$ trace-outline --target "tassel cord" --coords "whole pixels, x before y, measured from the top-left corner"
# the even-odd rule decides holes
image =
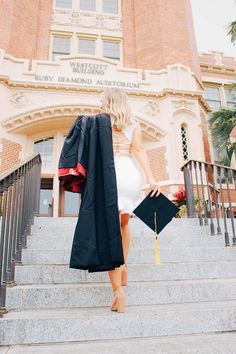
[[[154,211],[154,219],[155,231],[154,236],[155,236],[154,240],[155,252],[155,261],[157,265],[160,265],[161,263],[160,258],[160,254],[158,245],[158,241],[157,234],[158,236],[157,229],[157,224],[156,211]]]

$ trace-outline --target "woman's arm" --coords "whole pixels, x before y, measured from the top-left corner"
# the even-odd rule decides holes
[[[151,197],[155,195],[156,193],[156,198],[160,193],[160,186],[156,180],[154,179],[150,165],[147,153],[143,145],[142,138],[142,133],[141,128],[139,122],[137,122],[137,124],[133,131],[132,140],[132,144],[131,149],[132,147],[132,153],[136,156],[140,163],[143,168],[144,171],[147,178],[148,184],[150,185],[150,189],[153,191],[151,195]]]

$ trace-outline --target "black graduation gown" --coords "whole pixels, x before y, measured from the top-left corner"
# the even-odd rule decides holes
[[[102,113],[94,115],[79,115],[71,128],[64,142],[59,160],[58,169],[58,177],[61,182],[62,189],[77,193],[81,193],[81,203],[73,240],[70,258],[69,268],[83,269],[94,272],[111,270],[124,264],[124,258],[122,244],[122,239],[119,219],[117,186],[112,143],[112,132],[110,115],[106,113]]]

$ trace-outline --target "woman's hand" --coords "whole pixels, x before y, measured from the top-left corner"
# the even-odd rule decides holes
[[[161,191],[160,188],[161,190],[161,188],[158,182],[153,178],[149,178],[148,181],[149,186],[148,189],[150,189],[152,192],[150,196],[153,197],[155,194],[155,197],[158,197]],[[150,191],[149,192],[150,194]]]

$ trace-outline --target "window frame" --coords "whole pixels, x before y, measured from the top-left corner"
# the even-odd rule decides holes
[[[188,161],[189,159],[190,153],[190,149],[189,136],[188,127],[187,123],[183,122],[180,125],[181,144],[182,156],[183,161]],[[185,140],[186,148],[186,152],[184,152],[184,148],[183,133],[183,129],[185,133]],[[186,154],[186,159],[185,157]]]
[[[98,7],[97,0],[93,0],[95,1],[95,8],[94,10],[86,9],[82,9],[80,8],[81,2],[81,0],[79,0],[77,5],[78,9],[78,11],[87,12],[96,13],[98,9]]]
[[[209,99],[205,97],[205,95],[204,93],[204,98],[207,103],[213,108],[213,111],[217,111],[215,110],[221,109],[222,105],[223,105],[221,93],[220,86],[218,85],[204,85],[204,92],[206,88],[215,89],[219,90],[218,91],[219,96],[219,100],[213,99]],[[210,103],[213,102],[219,102],[219,106],[220,105],[218,109],[215,109]]]
[[[97,54],[97,44],[98,46],[97,40],[97,36],[87,36],[78,34],[77,37],[77,54],[80,55],[87,55],[96,56]],[[79,41],[82,40],[94,41],[94,54],[82,53],[79,52]]]
[[[60,7],[56,5],[56,1],[58,0],[53,0],[53,9],[65,11],[73,11],[80,12],[78,11],[85,12],[101,14],[109,16],[121,16],[121,0],[117,0],[117,13],[111,12],[105,12],[103,11],[104,5],[104,0],[95,0],[95,10],[81,10],[80,7],[80,0],[72,0],[72,4],[71,8],[64,7]]]
[[[236,109],[236,88],[233,88],[229,86],[224,86],[224,91],[226,106],[227,108],[231,108]],[[231,90],[235,92],[235,101],[231,101],[227,100],[227,98],[226,91],[230,91]],[[230,104],[234,104],[234,106],[232,105]]]
[[[35,146],[36,144],[41,142],[42,141],[48,140],[52,140],[52,156],[51,154],[52,159],[52,163],[50,167],[46,167],[43,163],[43,157],[41,154],[42,164],[42,170],[47,171],[51,171],[55,169],[55,137],[54,135],[50,135],[48,136],[39,137],[34,139],[33,140],[33,152],[42,154],[40,152],[36,152],[35,150]]]
[[[219,101],[217,100],[211,99],[207,99],[204,94],[204,98],[205,100],[211,107],[210,102],[218,102],[220,103],[220,107],[218,109],[214,109],[213,105],[213,111],[215,111],[222,108],[234,108],[231,104],[234,103],[233,101],[229,101],[227,100],[226,91],[231,89],[231,87],[227,85],[221,84],[218,83],[217,85],[211,84],[213,83],[204,82],[204,84],[203,82],[204,90],[205,92],[205,88],[217,88],[219,93]],[[234,89],[233,90],[236,94],[236,89]],[[235,102],[235,106],[236,108],[236,102]]]
[[[61,9],[70,11],[71,10],[72,11],[74,7],[74,0],[71,0],[71,8],[65,7],[61,7],[57,6],[57,0],[54,0],[53,5],[54,8],[57,9]]]
[[[119,40],[113,38],[103,37],[101,38],[102,44],[102,57],[108,59],[113,60],[117,62],[121,62],[122,61],[121,44],[121,40],[117,39]],[[104,42],[106,42],[115,43],[119,45],[119,59],[108,57],[104,55]]]
[[[53,49],[53,45],[54,37],[68,38],[69,40],[69,54],[60,54],[62,55],[57,54],[60,56],[67,56],[71,55],[72,51],[72,33],[63,32],[63,33],[56,32],[52,32],[51,34],[50,45],[50,54],[49,59],[52,61],[56,61],[56,59],[53,59],[53,53],[54,55]]]
[[[115,16],[120,15],[120,0],[116,0],[117,2],[117,10],[116,14],[115,12],[108,12],[104,11],[104,0],[100,0],[102,1],[101,7],[103,15],[104,14],[113,15]]]

